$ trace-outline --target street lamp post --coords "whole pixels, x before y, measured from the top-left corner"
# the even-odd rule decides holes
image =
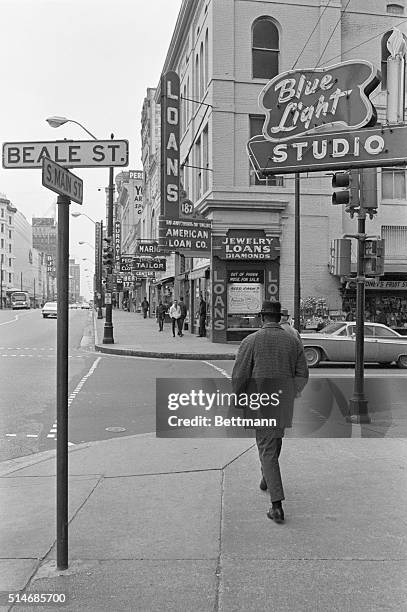
[[[82,216],[87,217],[95,226],[95,248],[89,242],[83,241],[79,241],[79,244],[87,244],[94,248],[95,252],[96,288],[96,296],[95,305],[97,305],[97,319],[103,319],[102,302],[103,301],[102,294],[102,271],[101,260],[103,233],[103,222],[98,223],[88,215],[82,212],[72,212],[71,215],[75,218]]]
[[[110,344],[114,343],[113,331],[112,314],[111,292],[106,292],[105,297],[106,315],[104,329],[104,334],[102,342]],[[113,239],[113,200],[114,184],[113,167],[109,167],[109,174],[108,197],[107,232],[107,237]],[[50,126],[56,128],[69,122],[79,125],[81,128],[95,140],[98,139],[90,131],[77,121],[65,117],[57,116],[53,116],[46,119],[46,120]],[[113,267],[110,264],[107,268],[107,277],[112,284]],[[114,135],[111,133],[111,139],[114,140]]]

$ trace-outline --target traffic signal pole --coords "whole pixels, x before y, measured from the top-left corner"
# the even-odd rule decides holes
[[[368,412],[368,402],[365,396],[364,389],[364,323],[365,301],[364,251],[365,249],[365,233],[366,211],[361,206],[357,214],[358,222],[357,274],[356,279],[356,326],[355,349],[355,370],[353,394],[349,402],[350,413],[348,420],[354,423],[370,423],[371,421]]]

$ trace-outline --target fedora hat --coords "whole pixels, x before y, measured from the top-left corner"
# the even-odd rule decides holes
[[[269,301],[265,300],[262,304],[262,308],[260,312],[260,314],[262,314],[281,315],[281,306],[280,302],[274,301]]]
[[[289,313],[287,309],[282,309],[281,311],[281,315],[283,316],[287,316],[288,318],[289,314]]]

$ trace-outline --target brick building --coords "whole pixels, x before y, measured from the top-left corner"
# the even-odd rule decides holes
[[[264,298],[277,298],[292,312],[293,305],[294,271],[294,175],[276,177],[260,182],[250,167],[246,146],[250,137],[261,133],[264,117],[258,105],[258,96],[268,81],[277,74],[293,68],[311,68],[332,65],[345,60],[364,59],[383,69],[386,79],[387,39],[393,25],[406,30],[404,0],[394,3],[378,0],[367,3],[362,0],[326,2],[315,0],[277,2],[241,0],[183,0],[162,73],[172,70],[179,74],[181,83],[181,136],[180,156],[183,186],[198,211],[213,222],[213,250],[209,260],[186,260],[175,269],[174,296],[183,295],[187,281],[189,306],[193,323],[200,293],[204,295],[208,305],[208,331],[213,342],[237,341],[259,326],[258,306]],[[330,242],[344,233],[356,231],[356,220],[350,220],[341,207],[331,205],[331,176],[318,172],[301,176],[301,296],[320,298],[330,313],[340,313],[352,300],[340,278],[329,273]],[[377,173],[379,212],[375,219],[367,222],[367,233],[385,236],[388,243],[385,278],[401,281],[396,296],[399,306],[407,311],[407,291],[403,288],[407,277],[407,227],[406,174],[404,169],[386,169]],[[387,92],[385,79],[371,96],[378,111],[378,120],[384,123]],[[379,302],[384,296],[383,287],[372,287],[369,295],[377,294]],[[269,250],[253,249],[259,244],[268,245]]]

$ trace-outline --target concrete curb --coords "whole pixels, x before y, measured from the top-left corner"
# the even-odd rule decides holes
[[[155,351],[149,351],[125,348],[106,346],[95,344],[95,351],[103,353],[115,355],[130,356],[160,359],[208,360],[234,360],[236,356],[234,353],[186,353],[166,352],[166,353]]]

